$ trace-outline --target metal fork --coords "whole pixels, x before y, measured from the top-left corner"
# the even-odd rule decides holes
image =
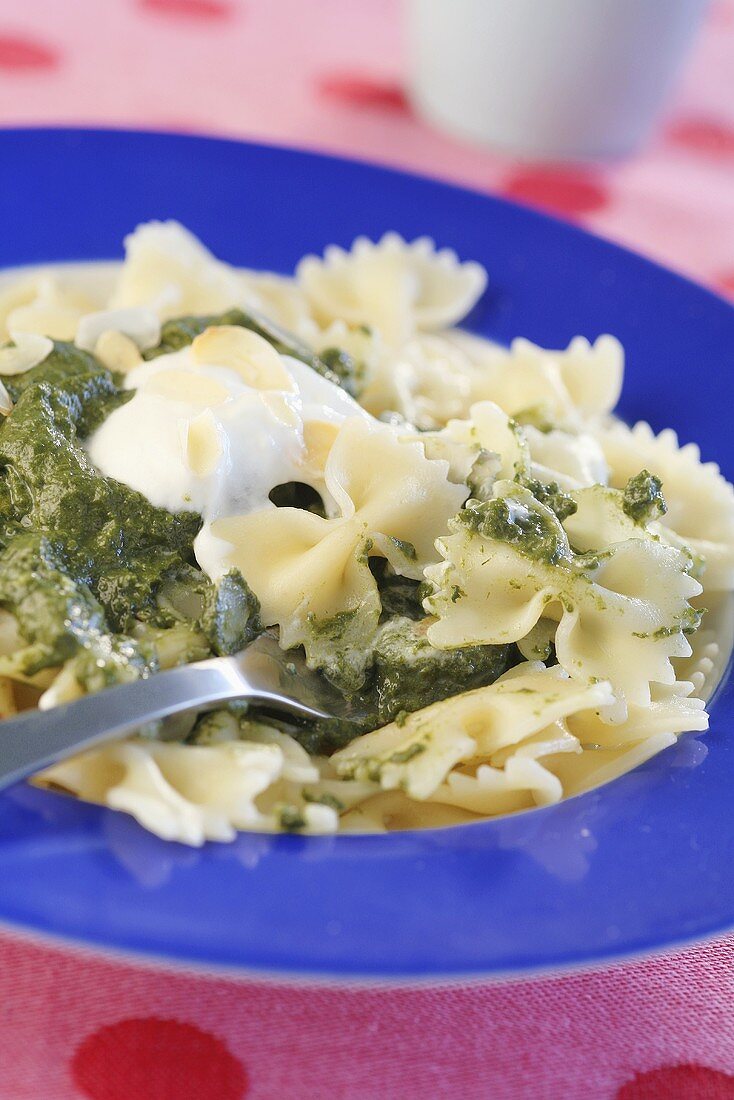
[[[265,633],[240,654],[183,665],[131,683],[118,686],[45,711],[36,710],[0,722],[0,789],[77,752],[129,734],[150,722],[186,711],[205,712],[226,701],[247,700],[262,709],[300,721],[332,718],[353,719],[357,716],[347,701],[326,679],[308,668],[303,657],[296,653],[282,651],[273,637]],[[362,731],[355,726],[355,735]]]

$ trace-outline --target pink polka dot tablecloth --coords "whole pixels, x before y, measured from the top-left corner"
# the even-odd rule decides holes
[[[0,1100],[285,1100],[471,1098],[564,1098],[584,1100],[722,1100],[734,1096],[734,937],[649,960],[562,976],[438,988],[355,989],[205,975],[109,957],[4,932],[0,936]],[[544,207],[636,248],[734,297],[734,0],[713,2],[674,98],[647,150],[627,162],[601,167],[522,164],[436,133],[413,115],[404,88],[398,0],[43,0],[23,5],[0,0],[0,124],[102,124],[195,131],[316,147],[411,168]]]

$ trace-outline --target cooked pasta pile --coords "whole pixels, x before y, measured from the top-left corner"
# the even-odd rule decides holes
[[[708,722],[704,704],[723,662],[717,618],[734,584],[734,494],[717,469],[668,430],[656,436],[644,422],[630,428],[611,416],[622,386],[623,351],[615,337],[575,338],[565,351],[544,350],[521,338],[505,349],[456,327],[484,293],[486,272],[423,239],[408,244],[395,234],[301,259],[293,279],[226,266],[176,222],[143,224],[128,238],[122,266],[24,273],[0,287],[0,390],[3,529],[0,598],[0,714],[53,705],[185,661],[241,648],[267,627],[372,716],[356,738],[332,728],[295,729],[234,707],[141,731],[136,737],[79,755],[44,772],[35,781],[129,813],[158,835],[192,844],[233,839],[237,830],[368,831],[453,824],[553,803],[616,776]]]

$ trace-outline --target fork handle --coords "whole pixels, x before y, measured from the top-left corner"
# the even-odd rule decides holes
[[[202,662],[198,665],[185,665],[128,684],[120,685],[44,711],[36,710],[0,722],[0,789],[5,787],[73,753],[131,733],[146,723],[187,710],[205,710],[220,702],[248,696],[243,684],[227,674],[226,663]]]
[[[36,710],[0,722],[0,789],[5,787],[74,753],[129,734],[149,722],[185,711],[205,711],[222,702],[244,699],[266,705],[271,704],[305,718],[317,716],[317,712],[292,700],[285,700],[269,688],[267,677],[259,674],[257,653],[244,666],[229,659],[219,658],[181,666],[150,677],[114,687],[47,710]]]

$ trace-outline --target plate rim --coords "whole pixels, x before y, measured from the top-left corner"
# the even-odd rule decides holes
[[[287,156],[351,168],[355,167],[439,189],[447,193],[458,192],[491,204],[497,209],[507,207],[520,212],[523,218],[557,226],[568,237],[583,240],[590,238],[634,263],[646,265],[652,270],[725,307],[734,315],[734,307],[716,291],[625,246],[552,215],[502,197],[448,182],[430,175],[412,172],[364,159],[348,157],[285,145],[243,141],[231,138],[148,129],[65,127],[9,127],[0,129],[0,145],[7,135],[38,140],[71,136],[111,138],[128,142],[143,137],[177,142],[229,146],[256,155],[276,152]],[[289,975],[301,982],[306,976],[315,981],[328,980],[370,982],[398,981],[403,985],[407,979],[422,984],[459,978],[486,981],[493,977],[504,981],[511,975],[566,970],[582,966],[588,968],[631,958],[654,951],[661,952],[705,938],[732,926],[734,915],[733,911],[725,922],[713,920],[710,925],[662,942],[643,938],[641,942],[618,947],[608,946],[602,955],[597,952],[586,955],[570,952],[569,957],[542,964],[536,961],[499,970],[495,968],[479,971],[475,968],[437,969],[418,978],[410,971],[392,970],[388,973],[377,972],[370,976],[360,970],[351,972],[341,967],[324,970],[320,965],[292,971],[286,967],[264,968],[256,964],[218,964],[212,959],[198,960],[178,954],[167,955],[153,949],[149,953],[152,960],[177,960],[178,965],[221,969],[244,976],[265,975],[286,981]],[[108,942],[37,929],[35,934],[93,950],[103,947]],[[109,945],[126,957],[148,953],[146,947]],[[451,830],[456,833],[494,825],[492,820]],[[26,929],[30,926],[2,917],[2,927]],[[353,843],[356,838],[341,836],[333,839],[338,845]],[[540,808],[520,815],[525,818],[546,811]],[[445,830],[430,829],[421,835],[444,834]],[[565,806],[589,796],[585,794],[566,801]],[[615,779],[605,790],[620,781]]]

